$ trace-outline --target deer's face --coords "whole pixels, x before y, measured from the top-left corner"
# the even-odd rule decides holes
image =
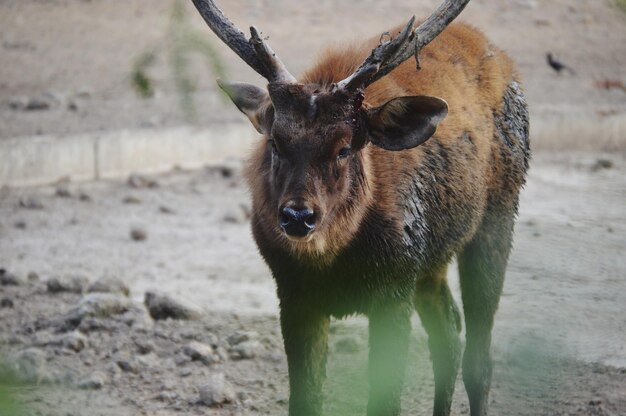
[[[319,89],[315,86],[299,84],[270,84],[267,91],[245,84],[223,86],[241,111],[247,114],[266,142],[265,155],[270,194],[266,202],[273,212],[270,226],[275,227],[289,240],[304,243],[311,241],[318,235],[322,238],[327,235],[329,228],[335,226],[339,216],[349,216],[368,182],[364,161],[363,149],[370,142],[391,151],[412,148],[422,143],[434,133],[436,125],[446,114],[447,106],[443,100],[431,97],[405,97],[392,100],[382,107],[371,109],[362,108],[362,96],[340,94]]]

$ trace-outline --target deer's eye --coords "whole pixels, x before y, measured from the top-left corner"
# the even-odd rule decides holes
[[[341,149],[338,154],[337,157],[338,160],[346,159],[350,154],[351,148],[349,147],[345,147]]]

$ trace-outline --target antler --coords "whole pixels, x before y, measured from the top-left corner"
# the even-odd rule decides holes
[[[419,57],[420,50],[438,36],[463,10],[470,0],[445,0],[433,14],[416,29],[412,30],[415,18],[411,18],[403,30],[396,38],[386,42],[382,42],[375,48],[367,59],[359,66],[355,72],[335,85],[335,90],[353,93],[364,89],[369,85],[386,75],[409,58],[415,55],[418,70],[420,68]]]
[[[248,41],[243,32],[238,29],[222,12],[215,4],[212,0],[192,0],[195,6],[205,21],[214,33],[241,58],[258,73],[264,77],[270,82],[285,83],[293,83],[297,81],[288,71],[282,62],[276,55],[265,41],[260,36],[258,30],[254,27],[250,27],[251,37]]]

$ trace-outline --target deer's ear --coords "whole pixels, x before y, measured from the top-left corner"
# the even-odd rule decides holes
[[[438,124],[444,119],[448,112],[448,106],[446,102],[439,98],[427,96],[410,96],[396,98],[379,107],[368,110],[367,114],[368,130],[371,142],[375,145],[387,150],[396,151],[414,148],[429,139],[435,132]]]
[[[268,118],[270,114],[271,102],[267,91],[254,85],[245,83],[225,83],[218,79],[217,82],[220,87],[230,98],[240,111],[247,116],[257,131],[262,134],[266,133],[269,127]]]

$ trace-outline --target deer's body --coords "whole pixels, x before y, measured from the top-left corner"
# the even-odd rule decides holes
[[[428,334],[435,379],[434,415],[448,415],[461,358],[460,315],[446,282],[447,265],[456,254],[458,259],[466,327],[466,347],[463,356],[463,377],[473,416],[486,416],[491,373],[491,332],[510,250],[519,192],[524,183],[529,156],[527,107],[510,59],[473,28],[457,23],[436,37],[469,0],[448,1],[414,32],[412,20],[394,40],[378,45],[378,39],[328,52],[297,82],[253,29],[249,46],[241,38],[230,47],[270,81],[267,90],[246,84],[220,84],[264,136],[250,159],[247,174],[253,200],[252,228],[255,240],[276,281],[281,310],[281,326],[289,365],[290,393],[289,416],[318,416],[322,414],[322,386],[325,375],[329,319],[359,313],[369,316],[370,389],[367,416],[399,416],[412,310],[416,309]],[[209,0],[194,0],[205,19],[218,35],[228,23]],[[427,44],[421,51],[421,71],[405,57]]]
[[[417,72],[412,62],[407,62],[366,90],[366,104],[374,108],[398,96],[431,95],[445,98],[451,110],[431,139],[416,148],[399,152],[390,152],[370,144],[362,150],[362,179],[357,181],[358,191],[334,216],[335,224],[323,242],[316,245],[294,245],[278,236],[275,226],[266,227],[274,216],[274,201],[268,201],[272,184],[266,143],[261,143],[250,161],[247,178],[253,193],[253,228],[255,239],[277,282],[281,306],[297,305],[296,316],[341,317],[356,313],[369,315],[392,304],[406,312],[423,304],[441,304],[423,306],[422,321],[434,320],[429,335],[441,331],[440,352],[444,355],[441,366],[455,366],[458,359],[457,331],[461,320],[445,283],[445,268],[454,255],[459,255],[464,288],[475,283],[478,299],[467,298],[464,303],[483,303],[488,312],[475,323],[490,332],[502,285],[518,198],[528,164],[528,113],[509,57],[493,46],[475,29],[458,24],[451,26],[423,51],[421,71]],[[305,74],[302,83],[330,84],[346,77],[364,58],[375,44],[368,42],[357,48],[329,51],[316,66]],[[326,354],[325,329],[319,329],[316,354],[321,366]],[[484,262],[494,269],[490,276],[472,276],[475,262]],[[449,395],[442,391],[441,406],[449,408]],[[489,251],[479,258],[472,251]],[[428,312],[429,307],[448,311]],[[449,344],[455,352],[445,352]],[[288,330],[284,340],[289,343]]]

